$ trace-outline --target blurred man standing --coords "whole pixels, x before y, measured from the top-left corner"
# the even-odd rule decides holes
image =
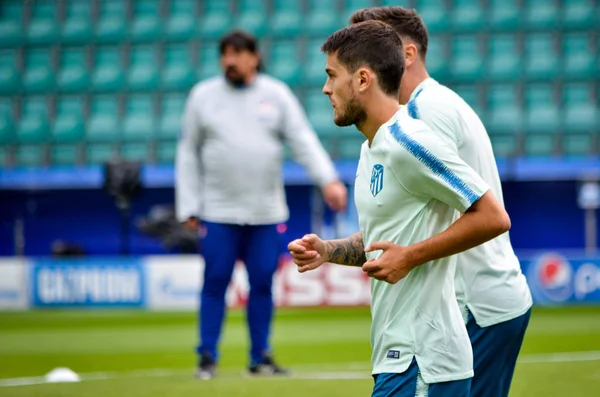
[[[202,223],[205,233],[202,252],[205,260],[204,283],[201,295],[199,360],[198,377],[208,380],[214,376],[218,359],[218,346],[226,307],[225,296],[237,258],[244,260],[249,277],[250,289],[247,311],[251,342],[250,374],[287,374],[273,360],[269,342],[270,327],[273,313],[272,280],[277,267],[280,243],[276,225],[287,220],[288,216],[282,173],[283,147],[285,141],[291,148],[295,159],[305,167],[313,180],[322,190],[326,202],[332,210],[344,210],[347,202],[347,189],[340,181],[331,161],[308,122],[298,100],[284,83],[258,72],[260,57],[255,38],[245,32],[235,31],[223,37],[220,43],[221,65],[225,74],[199,83],[190,91],[182,121],[182,130],[177,150],[176,167],[176,202],[178,219],[196,230]]]

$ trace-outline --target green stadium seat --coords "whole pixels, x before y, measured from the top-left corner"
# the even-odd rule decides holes
[[[34,44],[47,44],[55,42],[58,37],[59,28],[58,30],[57,13],[58,7],[54,1],[46,0],[47,1],[40,0],[32,2],[31,17],[27,32],[27,42]]]
[[[455,92],[481,117],[483,117],[483,106],[481,102],[478,87],[475,85],[461,85],[452,87]]]
[[[446,37],[442,35],[432,35],[429,39],[428,47],[426,57],[427,70],[432,77],[440,81],[444,81],[449,75],[448,58],[447,51],[448,47]]]
[[[61,37],[62,41],[69,44],[79,44],[86,43],[92,40],[93,36],[92,24],[92,2],[80,1],[75,2],[66,2],[65,7],[66,19],[62,24]]]
[[[232,26],[232,22],[230,6],[228,1],[218,0],[204,0],[204,5],[203,12],[198,25],[199,33],[203,39],[216,40],[221,38]]]
[[[327,36],[341,27],[348,23],[348,20],[343,21],[339,18],[339,14],[337,8],[337,2],[334,0],[309,0],[309,9],[305,24],[305,30],[308,35],[312,37],[319,36]],[[345,12],[343,16],[347,16]]]
[[[55,76],[53,68],[52,55],[50,48],[31,48],[26,52],[25,59],[25,69],[23,77],[23,87],[26,92],[32,92],[36,93],[47,92],[53,90],[55,86]]]
[[[118,1],[102,1],[100,3],[99,16],[96,25],[96,39],[102,43],[118,43],[124,40],[126,36],[127,17],[126,2]]]
[[[5,47],[15,47],[22,43],[24,38],[23,24],[23,6],[24,2],[21,0],[3,0],[0,15],[0,46]]]
[[[542,83],[544,84],[534,84],[526,86],[525,93],[525,102],[527,115],[526,118],[526,131],[528,134],[547,133],[556,133],[560,131],[560,111],[554,99],[553,85]]]
[[[130,25],[130,37],[133,42],[144,42],[156,40],[161,37],[162,30],[160,2],[153,0],[136,0],[133,4],[133,18]]]
[[[326,56],[320,49],[321,44],[326,40],[321,38],[308,41],[306,47],[306,56],[304,60],[303,77],[303,83],[312,86],[321,86],[325,83],[327,76],[325,72]]]
[[[92,86],[94,90],[101,92],[117,91],[123,88],[124,82],[124,75],[121,58],[120,49],[117,47],[97,47],[94,52],[95,59],[94,64],[94,68],[92,76]]]
[[[361,147],[365,140],[364,136],[360,132],[354,128],[345,128],[344,133],[338,140],[338,158],[345,160],[352,159],[357,159],[360,157]]]
[[[90,115],[88,119],[87,132],[87,140],[93,143],[98,142],[114,142],[119,139],[121,126],[120,122],[118,101],[116,97],[107,95],[105,96],[97,96],[92,99]]]
[[[218,43],[214,42],[204,42],[198,52],[199,58],[198,79],[203,80],[216,76],[221,73],[220,62],[220,58],[219,47]]]
[[[161,116],[158,129],[158,135],[160,139],[174,140],[178,137],[181,127],[181,120],[185,107],[186,97],[186,93],[174,93],[172,94],[165,94],[160,102],[161,104]]]
[[[18,166],[27,167],[42,166],[45,162],[44,147],[39,145],[26,145],[17,147],[15,153],[16,163]]]
[[[594,17],[594,0],[569,0],[563,2],[561,13],[561,26],[562,28],[579,30],[592,28],[595,22]]]
[[[443,32],[447,30],[449,26],[449,23],[447,17],[449,13],[444,0],[416,0],[415,7],[426,25],[429,32],[432,33]]]
[[[373,0],[343,0],[342,3],[344,8],[341,13],[341,21],[339,21],[338,27],[331,31],[324,33],[326,34],[330,34],[341,27],[348,25],[350,20],[351,15],[356,11],[363,8],[367,8],[371,7],[375,5]],[[331,14],[335,14],[335,5],[330,9]]]
[[[589,155],[593,153],[593,138],[592,134],[586,133],[588,134],[574,134],[564,135],[562,139],[562,151],[564,155],[571,156],[584,156]]]
[[[50,163],[53,165],[67,165],[71,166],[75,165],[79,163],[79,150],[78,146],[74,145],[63,145],[59,146],[52,146],[50,150]]]
[[[481,30],[486,25],[486,21],[483,7],[480,0],[453,0],[452,5],[452,29],[459,32],[473,32]]]
[[[157,162],[161,164],[172,164],[175,162],[176,152],[176,141],[170,141],[168,142],[162,142],[158,145],[157,150]]]
[[[292,161],[293,159],[293,154],[291,149],[288,144],[284,144],[283,149],[283,158],[285,162]]]
[[[83,139],[85,135],[85,129],[83,117],[83,106],[84,102],[81,97],[60,97],[56,109],[56,113],[52,129],[53,142],[68,143],[76,142]]]
[[[0,145],[7,145],[13,143],[15,139],[14,113],[12,98],[0,97]]]
[[[0,94],[14,94],[20,90],[20,74],[18,66],[18,61],[19,51],[16,49],[0,49]]]
[[[563,43],[561,57],[563,61],[563,76],[568,79],[585,78],[593,78],[596,74],[595,65],[595,61],[593,53],[592,39],[591,35],[584,33],[576,33],[563,36]]]
[[[44,97],[26,97],[23,102],[21,118],[17,133],[18,140],[20,143],[31,144],[38,144],[45,143],[48,139],[49,132],[48,119],[48,108],[47,103]]]
[[[86,57],[86,49],[81,47],[77,48],[63,48],[60,55],[60,67],[58,75],[58,86],[61,91],[70,92],[80,92],[85,91],[88,89],[90,81],[90,75],[88,71]]]
[[[239,13],[234,24],[235,26],[251,33],[258,37],[262,37],[266,33],[267,27],[267,10],[265,2],[262,0],[241,0],[240,4]]]
[[[521,55],[519,51],[517,39],[515,35],[496,35],[489,38],[489,49],[487,70],[488,78],[498,81],[513,81],[519,78],[521,75],[522,66]]]
[[[308,119],[315,130],[320,137],[327,138],[336,134],[339,129],[333,122],[333,109],[330,101],[328,97],[322,93],[320,89],[312,89],[307,91],[304,97],[304,104]]]
[[[161,82],[162,88],[166,90],[189,89],[195,82],[195,74],[192,68],[192,59],[190,56],[189,45],[186,44],[182,45],[170,45],[165,47],[164,58],[165,61],[162,69]]]
[[[531,79],[547,80],[554,78],[558,75],[559,59],[553,39],[551,34],[542,33],[528,35],[525,40],[525,67],[527,76]]]
[[[141,46],[139,47],[132,47],[129,53],[130,59],[129,67],[127,73],[127,82],[130,89],[135,91],[150,90],[155,90],[158,86],[158,61],[155,47],[147,46]]]
[[[532,134],[528,135],[525,135],[524,148],[524,155],[531,157],[552,157],[555,153],[555,146],[556,136],[553,134]]]
[[[518,95],[517,87],[513,84],[496,84],[488,86],[488,115],[486,118],[486,126],[492,135],[497,135],[516,134],[522,131],[523,125],[523,113],[518,101]]]
[[[269,71],[272,76],[285,82],[290,85],[298,85],[301,81],[301,59],[299,53],[298,44],[298,40],[292,40],[288,41],[277,41],[273,43],[270,50]]]
[[[291,2],[287,0],[274,0],[274,12],[270,19],[270,32],[275,37],[293,37],[299,35],[302,29],[303,21],[302,15],[303,14],[300,2]]]
[[[588,133],[593,132],[600,133],[600,117],[598,114],[597,103],[593,99],[593,93],[590,85],[586,83],[571,83],[563,86],[562,96],[563,102],[563,131],[567,134]]]
[[[114,145],[108,144],[89,144],[86,149],[86,155],[87,163],[94,165],[100,165],[106,162],[117,158],[115,149]]]
[[[468,36],[454,36],[452,43],[452,59],[450,65],[452,76],[456,79],[462,81],[471,81],[479,79],[484,75],[484,58],[481,53],[480,44],[477,37],[472,35]]]
[[[147,162],[149,161],[149,145],[144,142],[136,142],[134,143],[125,143],[122,148],[121,153],[121,157],[125,159],[130,161]]]
[[[524,13],[525,17],[523,23],[525,28],[534,30],[537,29],[546,29],[550,30],[555,28],[558,23],[558,7],[554,0],[526,0],[525,3]]]
[[[518,151],[517,136],[515,135],[495,135],[490,137],[494,154],[496,158],[500,158],[511,157],[516,155]]]
[[[181,0],[169,2],[170,12],[165,24],[165,37],[171,40],[189,40],[194,36],[197,22],[198,20],[196,16],[196,1],[192,0]]]
[[[8,146],[2,146],[0,143],[0,167],[9,167],[11,164],[10,158],[10,154],[11,150]]]
[[[146,141],[154,138],[156,127],[155,113],[152,95],[137,95],[135,96],[130,96],[127,101],[125,107],[126,111],[123,124],[123,140],[128,141]]]
[[[519,3],[519,0],[490,0],[489,3],[488,8],[490,16],[490,27],[495,31],[514,31],[519,27],[520,21],[521,11]]]

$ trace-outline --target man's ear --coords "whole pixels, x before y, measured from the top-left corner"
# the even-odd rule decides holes
[[[369,88],[373,83],[373,78],[374,78],[373,74],[369,69],[362,67],[357,70],[356,77],[357,75],[358,88],[359,92],[362,92]]]
[[[408,42],[405,42],[404,47],[404,51],[406,66],[407,67],[416,62],[419,56],[419,53],[416,45]]]

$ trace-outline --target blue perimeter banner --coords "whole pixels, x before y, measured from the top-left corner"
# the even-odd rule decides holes
[[[103,259],[86,258],[74,260],[57,260],[49,259],[33,261],[32,270],[30,274],[30,280],[31,306],[36,307],[60,307],[65,306],[74,307],[114,306],[145,307],[145,278],[143,272],[143,258],[123,258]]]

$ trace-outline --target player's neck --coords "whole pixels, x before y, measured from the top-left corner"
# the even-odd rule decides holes
[[[366,117],[362,123],[356,125],[357,129],[362,132],[368,141],[370,147],[376,134],[380,127],[392,118],[399,109],[399,105],[396,100],[392,97],[382,95],[378,100],[368,101],[369,105],[365,107]]]
[[[406,71],[402,79],[401,88],[400,86],[399,104],[405,105],[410,100],[410,96],[419,85],[425,80],[430,77],[424,65],[418,64],[413,64]]]

